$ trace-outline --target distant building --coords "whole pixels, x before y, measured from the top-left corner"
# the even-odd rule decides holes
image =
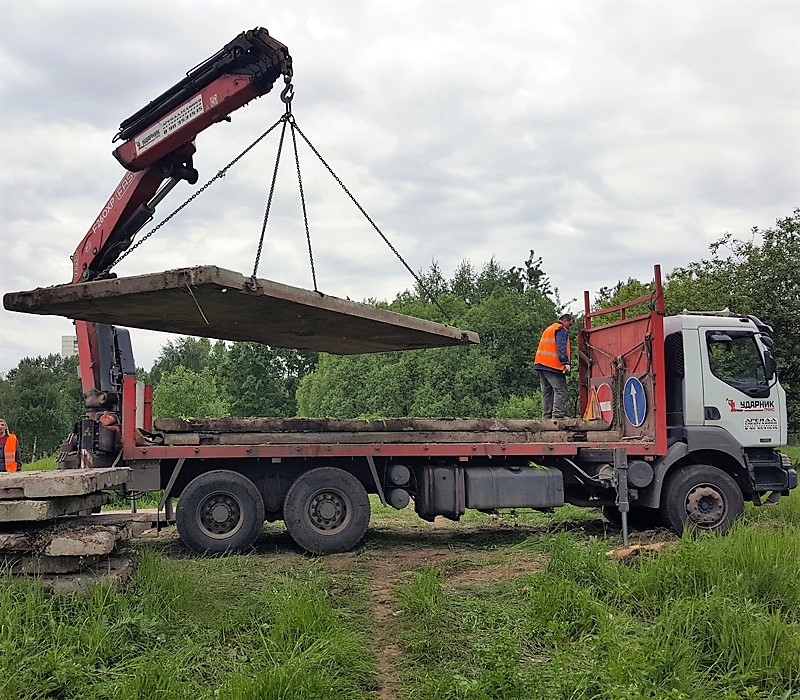
[[[61,336],[61,357],[66,358],[74,356],[78,354],[78,346],[77,337],[72,335]]]
[[[7,373],[5,372],[0,372],[0,381],[2,381],[6,379],[7,377]]]

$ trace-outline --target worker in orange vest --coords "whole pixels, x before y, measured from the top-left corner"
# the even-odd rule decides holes
[[[542,396],[543,418],[548,419],[556,419],[564,417],[567,394],[566,376],[571,368],[571,354],[569,338],[569,330],[575,321],[571,314],[565,313],[557,321],[546,328],[542,334],[537,350],[534,362],[534,368],[539,374]]]
[[[21,470],[22,464],[19,447],[19,442],[17,438],[13,433],[9,433],[6,419],[0,418],[0,447],[3,451],[3,461],[0,467],[0,471],[5,472],[16,472]]]

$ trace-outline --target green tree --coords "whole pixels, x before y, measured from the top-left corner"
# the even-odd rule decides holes
[[[367,395],[366,368],[372,359],[369,355],[345,357],[334,356],[322,353],[314,372],[301,378],[296,394],[298,415],[302,416],[351,418],[363,415],[366,410],[362,400]]]
[[[215,374],[223,363],[227,353],[227,347],[223,341],[212,342],[209,338],[198,338],[185,336],[167,342],[162,348],[146,379],[155,386],[159,384],[163,377],[171,373],[178,367],[183,367],[199,374],[203,369],[208,368]]]
[[[190,418],[225,417],[230,415],[230,403],[225,393],[221,391],[211,370],[207,367],[197,372],[182,366],[178,366],[169,373],[163,376],[154,391],[153,408],[153,417]]]
[[[302,379],[297,394],[298,414],[302,416],[359,418],[399,417],[403,416],[430,417],[486,416],[492,412],[488,409],[501,399],[497,374],[493,362],[476,348],[437,348],[425,350],[343,357],[322,355],[315,371]]]
[[[220,384],[229,397],[231,416],[270,416],[287,417],[294,416],[296,411],[295,395],[300,379],[313,369],[317,361],[317,353],[305,353],[290,349],[274,348],[253,342],[237,342],[232,345],[219,369]]]
[[[668,313],[679,313],[683,310],[720,310],[726,307],[736,314],[751,314],[775,328],[776,354],[781,382],[787,391],[789,415],[789,429],[792,434],[800,432],[800,300],[800,209],[795,209],[792,215],[778,220],[773,228],[762,230],[754,226],[748,238],[740,240],[729,233],[710,246],[711,257],[677,269],[670,275],[664,290]]]
[[[0,382],[0,415],[8,420],[10,430],[19,436],[22,455],[25,462],[55,453],[63,438],[70,433],[83,412],[83,396],[77,369],[78,357],[62,358],[54,353],[45,357],[25,358],[13,369],[9,371],[7,379]]]
[[[532,368],[533,356],[541,331],[558,316],[558,305],[553,298],[539,259],[532,253],[521,268],[502,269],[493,257],[478,273],[468,261],[462,262],[451,280],[445,280],[436,262],[421,277],[423,284],[399,294],[391,304],[381,304],[384,308],[477,331],[481,337],[481,346],[472,348],[448,348],[357,357],[322,356],[314,372],[301,380],[297,396],[299,414],[311,416],[371,417],[408,416],[487,416],[513,395],[524,397],[538,393],[538,380]],[[438,305],[427,300],[423,287],[438,292]]]

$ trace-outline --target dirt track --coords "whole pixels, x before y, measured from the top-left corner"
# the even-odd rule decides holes
[[[595,518],[556,525],[531,525],[501,520],[482,523],[455,523],[439,517],[434,523],[417,523],[413,525],[376,520],[357,549],[351,552],[315,558],[333,577],[354,576],[367,583],[367,602],[373,624],[369,637],[378,671],[378,699],[396,700],[402,651],[392,635],[394,617],[402,614],[395,596],[397,587],[411,581],[414,572],[425,566],[433,566],[443,573],[443,588],[452,590],[542,571],[546,568],[550,557],[536,549],[538,544],[561,532],[568,532],[579,540],[598,537],[607,538],[612,548],[622,547],[622,534]],[[253,553],[267,562],[283,562],[310,558],[298,548],[280,525],[271,525],[257,542]],[[663,529],[631,533],[630,544],[643,545],[673,541],[675,536]],[[172,527],[160,533],[157,541],[163,553],[187,554]]]

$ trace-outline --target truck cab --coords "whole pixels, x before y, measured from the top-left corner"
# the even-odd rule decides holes
[[[685,314],[664,318],[666,380],[667,432],[670,448],[676,444],[687,445],[691,452],[700,451],[700,447],[729,456],[741,466],[733,471],[744,493],[757,502],[768,491],[782,492],[793,487],[791,472],[787,472],[777,447],[787,443],[786,395],[777,378],[773,349],[772,329],[754,317],[726,314]]]
[[[674,415],[683,415],[682,425],[672,427],[716,429],[725,431],[745,449],[786,444],[787,436],[785,393],[776,376],[772,347],[772,329],[753,317],[728,317],[685,314],[665,319],[665,342],[679,345],[683,353],[683,376],[674,368],[672,380],[676,385],[674,395],[683,410],[670,412]]]

